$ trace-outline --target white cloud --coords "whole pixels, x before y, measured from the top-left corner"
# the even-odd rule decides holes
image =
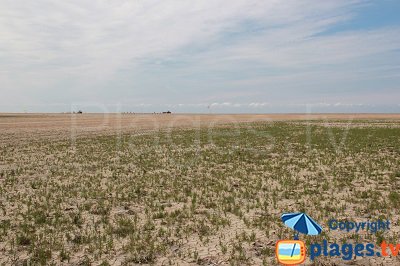
[[[35,1],[1,1],[0,6],[0,78],[2,97],[0,104],[62,101],[145,102],[159,104],[169,102],[193,102],[193,96],[200,103],[217,101],[214,106],[241,107],[237,102],[253,102],[252,107],[268,106],[267,102],[281,92],[294,94],[288,101],[296,101],[296,90],[320,86],[315,97],[327,87],[328,82],[339,81],[352,87],[361,86],[353,81],[367,79],[379,75],[388,79],[400,78],[392,58],[376,64],[364,63],[374,56],[390,56],[392,51],[398,49],[400,41],[399,26],[330,34],[320,34],[336,25],[352,19],[357,8],[368,3],[364,1],[274,1],[241,0],[185,1],[172,0],[156,1],[101,1],[85,0],[61,1],[39,0]],[[180,60],[182,65],[176,68],[167,64]],[[363,68],[354,70],[354,64],[358,63]],[[254,70],[268,69],[259,73]]]

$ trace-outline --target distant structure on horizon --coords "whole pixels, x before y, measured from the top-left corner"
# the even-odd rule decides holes
[[[159,112],[147,113],[143,113],[127,112],[122,112],[122,114],[172,114],[172,112],[168,110],[168,111]]]

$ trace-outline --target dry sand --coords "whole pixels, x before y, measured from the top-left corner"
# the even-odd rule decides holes
[[[40,131],[57,130],[63,129],[68,130],[72,128],[79,129],[85,128],[90,131],[118,130],[119,129],[156,129],[172,127],[196,127],[200,124],[205,125],[246,122],[265,121],[302,120],[400,120],[400,114],[113,114],[22,114],[0,113],[0,130],[2,131],[11,129],[16,130]]]
[[[102,228],[118,228],[116,221],[121,218],[132,220],[139,216],[138,237],[149,231],[144,227],[146,208],[151,210],[150,215],[155,234],[169,220],[168,231],[175,234],[160,244],[166,247],[165,254],[156,252],[155,265],[166,265],[169,259],[177,265],[244,265],[240,251],[248,260],[248,265],[263,265],[263,257],[268,265],[275,264],[274,249],[276,241],[292,233],[276,220],[283,211],[297,211],[307,207],[307,212],[321,223],[331,216],[340,219],[352,219],[361,221],[382,215],[393,221],[393,229],[384,235],[390,243],[395,243],[399,230],[399,212],[389,204],[389,193],[399,189],[400,180],[397,149],[400,114],[263,114],[259,115],[131,114],[0,114],[0,146],[1,150],[0,171],[0,205],[1,221],[11,222],[0,240],[0,265],[22,265],[47,254],[39,251],[51,247],[52,252],[48,259],[56,265],[85,265],[87,255],[96,266],[103,260],[113,265],[121,265],[138,251],[147,248],[145,238],[132,241],[127,237],[104,230],[94,237],[89,229],[98,228],[99,220]],[[203,157],[199,157],[196,149],[178,138],[176,145],[165,145],[166,141],[161,145],[153,145],[154,135],[147,138],[127,138],[120,146],[114,145],[113,138],[87,138],[73,146],[67,141],[47,141],[46,138],[68,138],[88,135],[115,134],[119,132],[145,132],[159,129],[209,127],[226,125],[234,130],[234,123],[294,120],[286,125],[267,123],[262,130],[278,131],[273,137],[277,139],[272,146],[269,138],[250,138],[234,135],[219,139],[218,145],[202,145],[200,151]],[[373,131],[347,135],[335,136],[326,126],[347,127],[349,123],[358,127],[373,126]],[[356,265],[400,265],[398,258],[358,258],[347,262]],[[306,123],[322,126],[312,131],[314,149],[309,150],[302,143]],[[32,243],[15,239],[26,225],[32,225]],[[352,235],[326,231],[332,242],[344,239],[354,240]],[[113,241],[109,253],[95,246],[102,237]],[[53,225],[56,217],[62,217],[68,226],[68,231]],[[57,241],[69,253],[70,259],[62,259],[60,248],[52,244],[52,240]],[[345,262],[338,258],[328,262],[321,256],[321,265],[341,265]],[[364,242],[376,241],[373,234],[364,234],[359,241]],[[186,237],[177,237],[181,227],[187,230]],[[192,137],[180,131],[181,138],[188,140]],[[371,139],[371,144],[360,149],[366,139]],[[36,238],[45,231],[47,239]],[[242,150],[238,152],[238,143],[245,143]],[[32,205],[33,212],[27,212],[27,206]],[[82,235],[89,241],[81,244]],[[303,186],[292,186],[300,180]],[[320,243],[322,238],[312,240]]]

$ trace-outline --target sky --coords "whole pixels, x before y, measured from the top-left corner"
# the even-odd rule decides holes
[[[353,0],[320,1],[236,0],[210,0],[196,1],[174,0],[108,0],[69,0],[65,1],[39,0],[34,1],[0,0],[0,112],[68,112],[80,109],[86,112],[156,112],[162,111],[208,113],[363,112],[400,112],[400,15],[400,0],[365,1]]]

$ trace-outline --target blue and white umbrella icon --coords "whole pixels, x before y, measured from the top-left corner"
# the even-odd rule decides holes
[[[293,229],[301,233],[309,235],[317,235],[321,233],[322,231],[322,227],[318,224],[310,217],[307,214],[303,213],[286,213],[281,216],[281,218],[285,225],[292,229]]]

